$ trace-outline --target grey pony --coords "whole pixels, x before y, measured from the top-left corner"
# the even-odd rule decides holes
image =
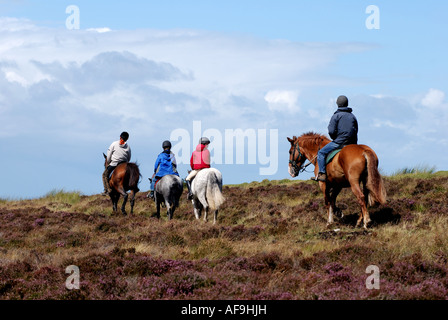
[[[160,207],[163,202],[166,206],[168,219],[172,221],[175,209],[179,207],[179,200],[182,194],[183,190],[183,183],[180,177],[173,175],[166,175],[160,179],[156,185],[154,192],[155,192],[154,197],[157,210],[157,218],[160,218]]]

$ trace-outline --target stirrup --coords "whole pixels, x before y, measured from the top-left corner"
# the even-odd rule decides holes
[[[321,182],[326,182],[327,177],[325,173],[317,173],[319,174],[316,177],[312,177],[311,179],[312,181]]]

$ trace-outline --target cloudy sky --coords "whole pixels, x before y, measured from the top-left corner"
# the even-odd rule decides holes
[[[383,174],[390,174],[399,169],[424,165],[448,171],[448,104],[447,21],[448,3],[442,0],[422,1],[338,1],[260,0],[122,1],[0,0],[0,139],[2,175],[0,189],[0,198],[24,198],[39,197],[54,189],[94,194],[102,192],[103,153],[122,131],[129,131],[134,161],[139,162],[143,177],[140,189],[147,191],[154,163],[164,140],[176,137],[175,132],[189,133],[188,150],[178,155],[181,160],[188,158],[196,142],[195,124],[200,123],[201,131],[223,136],[217,155],[222,154],[223,161],[214,165],[223,172],[224,184],[288,178],[288,138],[312,130],[326,135],[328,122],[336,108],[335,101],[340,94],[347,95],[360,125],[359,142],[371,146],[379,156]],[[236,151],[225,139],[225,131],[254,132],[257,143],[245,147],[244,164],[238,164]],[[260,151],[260,141],[267,141],[264,152],[274,170],[266,177],[260,169],[268,166]],[[187,174],[188,164],[182,163],[179,171],[184,178]],[[75,11],[66,10],[73,4],[79,9],[79,21]],[[379,10],[377,15],[366,8],[373,4]],[[226,160],[233,150],[234,162]],[[298,179],[308,179],[310,175],[304,174]]]

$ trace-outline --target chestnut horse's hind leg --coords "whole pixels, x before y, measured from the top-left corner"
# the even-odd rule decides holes
[[[350,183],[352,191],[356,197],[360,206],[361,206],[361,213],[356,225],[358,227],[360,226],[363,221],[363,225],[364,229],[367,229],[369,223],[371,222],[369,214],[367,208],[365,195],[361,189],[360,183],[358,179],[352,179],[354,180],[350,180]]]

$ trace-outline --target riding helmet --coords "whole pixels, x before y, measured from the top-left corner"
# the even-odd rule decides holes
[[[164,141],[162,145],[163,150],[164,149],[167,148],[171,148],[172,146],[171,142],[167,140],[168,141]]]
[[[337,102],[336,102],[339,108],[343,108],[348,107],[349,102],[347,97],[342,95],[338,97]]]
[[[210,140],[208,138],[204,137],[202,137],[199,142],[199,143],[203,145],[207,145],[210,144]]]

